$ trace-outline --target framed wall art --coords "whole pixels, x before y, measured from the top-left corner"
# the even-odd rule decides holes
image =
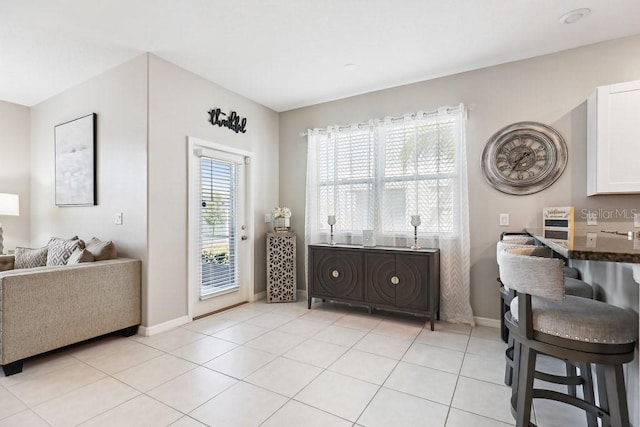
[[[86,116],[55,126],[54,130],[55,148],[55,205],[60,206],[89,206],[96,205],[96,172],[95,168],[96,152],[96,123],[97,115],[93,113]]]

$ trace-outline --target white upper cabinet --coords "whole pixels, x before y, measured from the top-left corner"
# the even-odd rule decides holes
[[[640,193],[640,80],[598,87],[588,99],[587,172],[587,195],[606,194],[625,194]]]

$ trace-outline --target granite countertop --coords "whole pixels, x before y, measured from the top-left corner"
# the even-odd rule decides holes
[[[539,241],[561,255],[569,259],[633,263],[640,263],[640,241],[636,236],[636,240],[628,240],[627,236],[619,235],[606,234],[602,232],[588,232],[575,230],[572,240],[563,241],[563,240],[548,239],[543,237],[542,228],[527,228],[526,231]]]

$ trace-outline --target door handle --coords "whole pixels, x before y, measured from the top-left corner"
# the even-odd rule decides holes
[[[246,235],[242,235],[241,237],[241,241],[242,239],[243,241],[248,239],[248,236]]]

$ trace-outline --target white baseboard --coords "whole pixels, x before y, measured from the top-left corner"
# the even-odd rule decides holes
[[[264,299],[266,299],[266,291],[262,291],[262,292],[257,293],[253,295],[253,302],[258,301]]]
[[[474,316],[474,318],[476,325],[496,328],[500,328],[501,327],[501,323],[499,319],[497,319],[487,318]]]
[[[188,316],[185,316],[178,318],[167,321],[160,324],[148,327],[142,326],[139,327],[138,334],[146,337],[167,331],[174,328],[191,322],[191,318]]]

